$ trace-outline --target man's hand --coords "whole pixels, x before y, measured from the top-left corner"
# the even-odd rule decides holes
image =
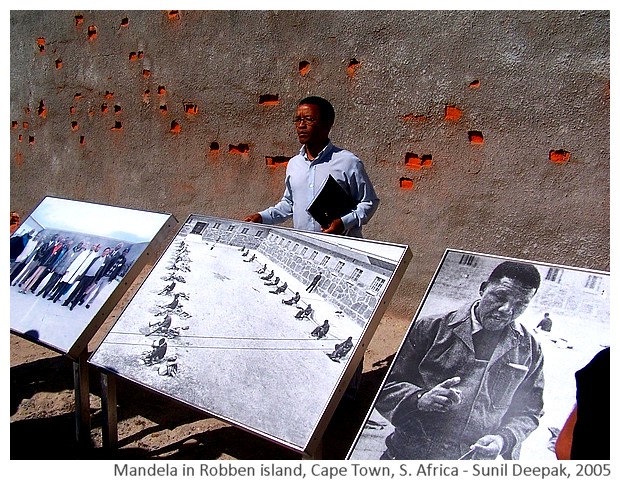
[[[243,221],[257,223],[263,223],[262,216],[258,213],[254,213],[244,218]]]
[[[460,377],[452,377],[437,385],[427,392],[422,395],[418,400],[417,407],[419,411],[429,411],[446,412],[452,409],[461,402],[461,391],[452,387],[454,387],[460,383]]]
[[[320,230],[324,233],[327,233],[339,235],[344,233],[345,229],[344,230],[344,225],[341,218],[335,218],[331,223],[328,228],[323,228]]]
[[[504,443],[503,437],[499,435],[486,435],[481,438],[473,445],[470,447],[475,451],[471,459],[480,459],[484,460],[489,459],[494,459],[498,457],[503,447]]]

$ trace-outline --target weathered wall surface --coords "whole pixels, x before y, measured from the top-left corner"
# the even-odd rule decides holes
[[[391,305],[397,312],[413,315],[446,247],[605,270],[609,270],[609,79],[609,12],[541,11],[418,11],[361,12],[349,11],[128,11],[11,11],[11,122],[10,129],[11,209],[26,215],[46,195],[173,213],[181,222],[192,212],[237,219],[275,203],[282,195],[285,160],[299,149],[291,120],[297,101],[308,94],[326,96],[337,108],[332,141],[355,152],[364,162],[383,203],[365,230],[365,237],[410,245],[415,256]]]

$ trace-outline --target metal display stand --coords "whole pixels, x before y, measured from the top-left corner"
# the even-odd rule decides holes
[[[118,427],[116,375],[104,372],[100,372],[101,400],[103,418],[102,433],[102,448],[112,450],[118,448]],[[312,454],[304,452],[301,456],[301,460],[318,460],[322,459],[323,453],[323,440],[321,439],[315,448]],[[84,425],[82,431],[88,431],[83,429],[89,427],[89,423],[88,426]],[[84,418],[83,411],[80,417]],[[78,417],[75,417],[80,423]],[[88,410],[88,403],[86,407]]]
[[[102,396],[101,398],[102,404],[103,419],[102,434],[103,447],[107,449],[114,449],[118,446],[117,410],[116,377],[110,374],[101,373],[100,379]]]
[[[73,363],[75,404],[76,439],[79,445],[88,446],[90,439],[90,415],[89,392],[89,377],[87,360],[88,355],[85,349]]]
[[[64,243],[65,239],[106,248],[89,252],[101,255],[106,250],[117,254],[109,265],[118,265],[113,287],[105,295],[99,295],[100,303],[92,303],[94,309],[81,311],[77,317],[72,317],[68,310],[44,301],[45,296],[38,298],[44,288],[39,289],[37,295],[16,295],[11,298],[10,325],[11,333],[57,352],[71,359],[73,363],[75,406],[75,432],[77,443],[81,446],[90,446],[90,419],[88,346],[131,285],[146,266],[152,263],[152,259],[178,223],[174,216],[166,213],[151,212],[51,197],[45,197],[35,209],[24,221],[14,235],[23,235],[27,232],[36,232],[42,239],[36,247],[51,259],[52,254],[47,252],[70,252],[71,244]],[[81,261],[75,268],[76,278],[80,278],[89,266],[95,264],[99,256],[84,256],[88,249],[76,252],[67,268]],[[27,284],[22,293],[29,287],[32,294],[39,286],[35,281],[41,273],[29,268],[27,263],[22,274],[34,284]],[[95,216],[98,220],[97,226],[86,229],[77,219]],[[67,285],[79,284],[77,280],[72,279]],[[137,219],[144,220],[144,224],[137,226]],[[126,256],[120,264],[120,255]],[[98,289],[91,301],[100,293]],[[29,256],[22,263],[29,262]],[[82,265],[87,266],[78,272]],[[35,249],[31,255],[40,251]],[[10,294],[17,293],[15,288]]]
[[[132,382],[192,409],[214,416],[223,422],[290,449],[305,459],[323,459],[324,435],[333,414],[363,358],[364,352],[412,256],[407,246],[248,223],[200,215],[190,215],[118,317],[115,324],[89,358],[89,363],[100,371],[101,377],[105,449],[118,446],[115,377]],[[274,355],[291,368],[273,373],[266,391],[248,390],[245,395],[259,401],[227,402],[231,391],[209,383],[217,375],[236,375],[228,366],[238,364],[230,360],[237,354],[248,366],[246,373],[251,378]],[[187,389],[174,389],[174,378],[188,373],[206,381]],[[281,388],[303,393],[305,401],[314,402],[308,411],[298,412],[298,398],[278,394]],[[309,376],[312,385],[304,384],[303,365],[325,367],[329,375]],[[322,340],[309,331],[325,321],[329,318],[329,335]],[[265,318],[270,332],[280,332],[264,336],[261,331],[253,331],[256,316]],[[283,402],[288,416],[278,417],[267,405]],[[302,291],[302,307],[289,302],[290,293]],[[230,324],[246,333],[231,343]],[[217,393],[208,404],[201,403],[206,390]],[[280,300],[273,285],[282,286],[288,294]],[[227,302],[231,292],[235,292],[235,310]],[[213,278],[210,291],[206,293],[202,287]],[[274,268],[277,273],[275,284],[266,286],[274,274]],[[218,321],[223,310],[227,313],[226,321]],[[274,312],[284,320],[273,322]],[[245,305],[254,305],[251,312],[244,310]],[[209,362],[204,359],[205,351],[210,351]],[[298,311],[311,311],[305,318]],[[145,371],[137,360],[151,368]],[[303,418],[299,424],[296,419],[297,412]],[[145,339],[157,331],[158,335]]]

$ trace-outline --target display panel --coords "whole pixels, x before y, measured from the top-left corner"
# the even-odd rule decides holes
[[[46,197],[24,221],[10,238],[10,327],[12,332],[75,358],[86,348],[88,342],[146,262],[149,251],[157,247],[178,222],[171,215],[50,197]]]
[[[609,273],[453,250],[447,250],[389,370],[385,380],[348,455],[348,459],[363,460],[392,459],[426,460],[435,459],[446,460],[496,458],[531,460],[555,460],[555,442],[576,402],[575,372],[587,365],[596,354],[610,345]]]
[[[92,364],[297,451],[310,452],[315,448],[330,417],[362,358],[365,349],[411,257],[410,249],[405,246],[196,215],[191,215],[89,360]]]

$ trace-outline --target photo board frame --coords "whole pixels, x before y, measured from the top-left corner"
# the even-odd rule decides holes
[[[122,296],[145,265],[154,261],[155,253],[179,222],[172,215],[48,196],[43,199],[12,235],[10,241],[10,332],[63,354],[75,360],[86,350],[88,344]]]
[[[347,455],[349,460],[375,460],[386,459],[431,460],[481,459],[472,445],[484,434],[499,434],[505,439],[500,458],[538,461],[555,459],[555,441],[576,403],[576,372],[584,367],[600,352],[610,346],[610,328],[609,273],[605,272],[449,249],[445,253],[366,417]],[[514,318],[515,328],[508,325],[499,338],[492,354],[485,356],[473,340],[477,329],[470,318],[477,317],[478,329],[489,331],[500,306],[488,307],[493,294],[498,303],[508,289],[495,291],[489,275],[497,266],[508,264],[519,264],[521,270],[535,269],[540,275],[540,285],[533,296],[520,305]],[[439,378],[443,379],[444,411],[432,406],[431,397],[420,400],[440,383]],[[503,349],[505,339],[515,343]],[[480,340],[479,345],[489,344],[489,340]]]
[[[302,454],[313,454],[336,407],[362,359],[365,350],[411,258],[411,252],[407,246],[191,214],[88,361],[106,374],[115,375]]]

